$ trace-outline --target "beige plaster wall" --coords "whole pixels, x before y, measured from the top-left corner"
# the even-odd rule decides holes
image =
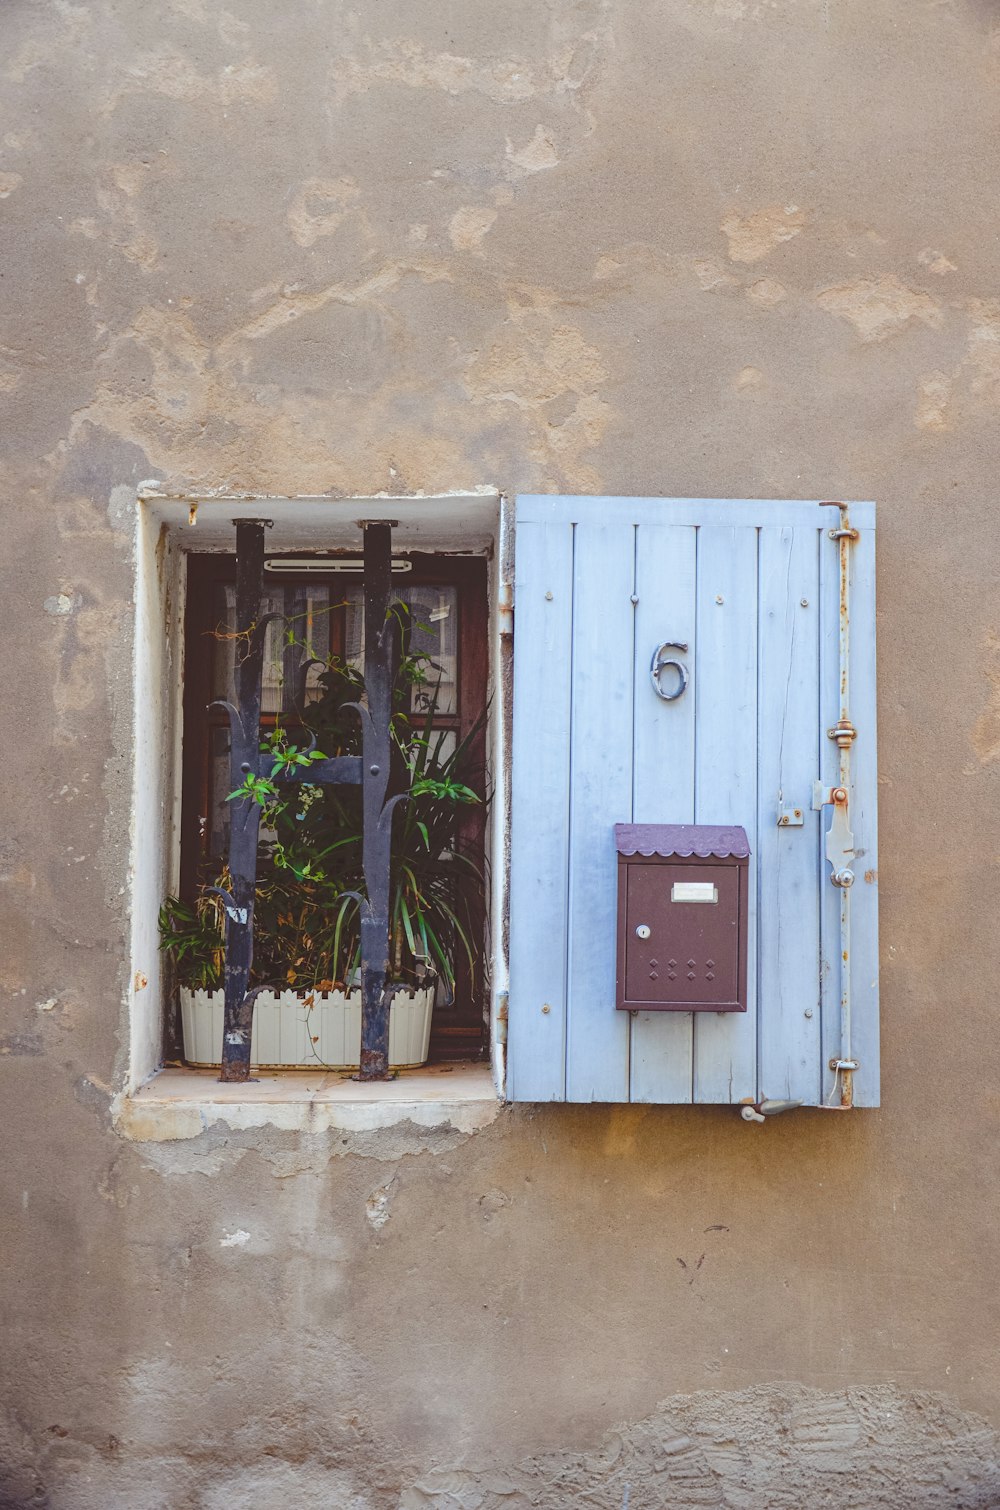
[[[5,813],[0,833],[3,1392],[0,1505],[165,1510],[333,1506],[661,1505],[994,1505],[999,1498],[997,1047],[1000,604],[995,490],[1000,399],[1000,295],[996,219],[1000,11],[987,0],[481,0],[132,3],[10,0],[0,15],[0,351]],[[711,496],[863,497],[879,500],[884,1108],[878,1113],[792,1115],[752,1129],[726,1109],[512,1109],[470,1139],[443,1132],[418,1152],[394,1135],[354,1151],[323,1137],[226,1133],[147,1148],[116,1137],[108,1108],[124,1071],[131,607],[130,498],[150,477],[177,487],[352,493],[473,488]]]

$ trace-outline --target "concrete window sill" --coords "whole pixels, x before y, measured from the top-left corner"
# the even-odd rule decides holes
[[[383,1083],[358,1084],[347,1073],[324,1071],[261,1071],[250,1084],[221,1084],[214,1069],[165,1068],[119,1103],[116,1120],[120,1133],[134,1140],[157,1142],[194,1138],[217,1123],[240,1130],[266,1126],[286,1130],[367,1132],[406,1123],[422,1128],[449,1126],[458,1132],[473,1132],[495,1120],[501,1106],[488,1064],[460,1063],[400,1071],[396,1079]]]

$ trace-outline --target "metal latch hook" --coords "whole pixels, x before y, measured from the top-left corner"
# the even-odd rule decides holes
[[[650,674],[653,687],[658,696],[665,701],[674,701],[680,698],[686,690],[689,682],[689,673],[685,665],[676,659],[666,655],[667,651],[673,650],[688,653],[688,644],[675,642],[664,642],[656,648],[653,655],[650,670]],[[665,690],[660,684],[659,678],[662,670],[670,667],[677,673],[678,683],[673,691]]]

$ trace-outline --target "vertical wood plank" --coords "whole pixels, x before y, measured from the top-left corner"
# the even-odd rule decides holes
[[[880,1105],[880,1056],[878,996],[878,852],[877,847],[875,526],[860,526],[860,538],[852,547],[851,618],[851,713],[858,735],[852,751],[852,822],[855,839],[855,883],[852,889],[852,941],[853,1051],[861,1066],[854,1078],[854,1102],[857,1107]]]
[[[687,653],[676,657],[691,670],[696,662],[696,614],[695,595],[697,532],[695,527],[643,524],[636,529],[635,714],[632,821],[640,823],[687,823],[694,822],[695,688],[692,680],[683,696],[669,703],[656,696],[649,676],[653,652],[666,641],[688,645]],[[639,1013],[631,1022],[630,1099],[637,1102],[690,1103],[692,1092],[693,1015],[689,1013]]]
[[[759,933],[759,1003],[758,1026],[760,1096],[817,1105],[821,1094],[821,1029],[819,979],[819,906],[816,883],[820,845],[820,815],[811,809],[812,786],[819,776],[817,743],[820,708],[818,685],[819,647],[819,587],[818,532],[813,528],[766,527],[759,534],[759,758],[757,870]],[[778,827],[780,805],[801,809],[803,824]]]
[[[573,526],[567,523],[535,524],[518,522],[515,552],[515,635],[512,755],[510,919],[510,973],[507,1094],[513,1101],[564,1100],[566,1015],[572,638],[573,626]]]
[[[746,829],[753,857],[749,871],[748,1012],[739,1014],[695,1013],[693,1101],[730,1104],[756,1095],[757,1046],[756,885],[757,817],[757,532],[756,528],[712,526],[699,530],[697,600],[695,819],[698,823],[739,824]]]
[[[609,521],[606,512],[603,521],[594,517],[576,525],[574,559],[572,690],[572,743],[570,767],[569,964],[566,1095],[570,1101],[623,1101],[628,1099],[630,1016],[616,1010],[617,864],[613,838],[614,823],[629,820],[632,803],[634,616],[631,598],[634,587],[635,531],[630,521]]]

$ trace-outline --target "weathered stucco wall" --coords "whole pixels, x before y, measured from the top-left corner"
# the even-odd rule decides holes
[[[991,1505],[1000,1501],[996,1019],[1000,893],[1000,576],[995,495],[1000,407],[1000,286],[996,234],[1000,13],[986,0],[586,0],[275,5],[262,0],[13,4],[0,19],[2,284],[4,766],[2,1012],[4,1400],[0,1504],[61,1510],[345,1506],[601,1505]],[[151,477],[171,486],[355,493],[472,488],[712,496],[862,497],[879,499],[884,1108],[847,1117],[799,1114],[749,1129],[729,1110],[594,1107],[509,1110],[471,1139],[445,1133],[418,1152],[397,1134],[355,1151],[326,1137],[232,1134],[146,1147],[116,1137],[108,1108],[124,1069],[130,747],[131,496]]]

